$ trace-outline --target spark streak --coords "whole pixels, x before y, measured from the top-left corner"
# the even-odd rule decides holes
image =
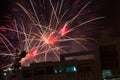
[[[16,4],[21,8],[20,11],[24,11],[21,13],[26,16],[26,22],[24,22],[24,17],[23,20],[22,18],[23,22],[18,21],[20,20],[14,19],[14,25],[16,29],[8,28],[2,28],[2,30],[7,30],[15,33],[16,34],[19,41],[18,43],[19,43],[17,47],[13,45],[12,44],[1,32],[0,34],[0,38],[5,46],[9,52],[8,54],[2,54],[0,55],[13,56],[15,57],[16,55],[17,54],[19,55],[22,51],[26,51],[27,53],[27,55],[18,62],[20,62],[22,66],[27,66],[34,62],[36,62],[51,61],[46,57],[53,53],[55,55],[56,59],[55,61],[60,61],[60,55],[61,53],[65,53],[68,52],[63,49],[69,47],[69,45],[60,45],[68,42],[74,42],[84,49],[85,50],[87,50],[86,45],[85,47],[81,41],[95,40],[91,38],[79,37],[73,36],[69,36],[74,32],[76,31],[74,30],[89,23],[103,18],[105,17],[97,17],[90,19],[85,20],[87,21],[81,21],[80,18],[81,18],[80,16],[84,11],[91,3],[91,1],[87,2],[85,5],[80,8],[79,9],[79,5],[80,4],[80,1],[74,2],[73,4],[79,3],[79,4],[71,7],[75,7],[71,9],[77,8],[75,13],[70,9],[65,7],[66,0],[60,0],[62,1],[56,0],[57,1],[51,0],[47,0],[45,3],[44,0],[40,0],[40,6],[37,4],[33,4],[36,2],[32,0],[29,0],[29,5],[32,7],[29,9],[24,6],[24,5],[17,2]],[[5,39],[13,49],[13,51],[10,50],[10,49],[3,39]],[[17,48],[19,52],[15,54],[15,52]],[[20,18],[18,15],[17,18]],[[38,57],[39,56],[38,60],[36,57]],[[42,4],[43,3],[45,4]],[[27,22],[29,23],[26,23]]]

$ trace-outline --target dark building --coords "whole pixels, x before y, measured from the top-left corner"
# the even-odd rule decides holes
[[[3,78],[3,71],[0,67],[0,80],[4,79]]]
[[[62,55],[63,60],[59,62],[49,62],[39,63],[31,64],[31,66],[29,67],[25,67],[21,69],[19,69],[15,72],[17,79],[18,80],[81,80],[79,79],[84,80],[101,80],[101,76],[99,63],[97,59],[98,59],[96,53],[95,55],[95,51],[91,51],[89,52],[85,51],[87,52],[74,53],[67,55]],[[92,56],[91,58],[87,58],[83,60],[84,59],[78,60],[68,60],[66,61],[65,59],[72,56],[72,57],[81,56],[87,56],[88,54],[90,55],[94,55],[95,58],[93,60]]]
[[[103,74],[103,78],[112,78],[109,80],[112,80],[114,78],[118,78],[119,76],[119,79],[115,79],[117,80],[120,80],[120,42],[120,38],[109,38],[107,39],[101,40],[98,45],[98,51],[100,55],[100,59],[102,72]]]
[[[90,60],[85,60],[87,61],[71,61],[55,62],[44,63],[36,64],[32,64],[31,67],[27,68],[24,68],[20,70],[17,70],[16,74],[17,76],[17,80],[67,80],[65,79],[72,80],[80,80],[78,79],[85,80],[100,80],[100,76],[97,76],[99,75],[95,73],[99,73],[98,72],[95,67],[94,65],[94,61]]]

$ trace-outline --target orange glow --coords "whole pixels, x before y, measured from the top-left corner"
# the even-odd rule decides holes
[[[30,59],[31,61],[38,52],[38,50],[39,49],[35,48],[34,49],[29,52],[28,52],[26,56],[19,61],[22,63],[26,62],[25,61]]]
[[[42,38],[45,43],[48,44],[52,45],[53,44],[57,42],[58,41],[58,37],[52,34],[52,35],[47,36],[43,36]]]
[[[67,28],[66,24],[65,26],[64,26],[59,30],[59,34],[62,36],[63,36],[69,32],[71,31]]]

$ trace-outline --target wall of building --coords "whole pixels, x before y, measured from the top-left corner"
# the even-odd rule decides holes
[[[33,64],[28,68],[22,68],[21,70],[17,70],[16,72],[17,78],[17,80],[101,80],[100,77],[100,72],[97,66],[98,65],[94,65],[97,63],[93,60],[85,60],[81,61],[75,60],[77,61],[73,60],[75,61],[69,61],[55,62],[41,63],[37,64]]]
[[[108,39],[104,39],[99,42],[97,50],[100,55],[100,59],[101,67],[102,70],[101,71],[103,72],[103,76],[105,77],[104,75],[106,75],[106,77],[111,77],[118,76],[120,75],[120,38],[106,38]]]

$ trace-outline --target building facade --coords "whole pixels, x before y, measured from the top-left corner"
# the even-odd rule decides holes
[[[97,51],[100,56],[99,58],[100,58],[101,69],[103,76],[104,79],[106,80],[106,79],[110,80],[114,80],[115,77],[115,80],[120,80],[120,38],[109,38],[107,39],[101,40],[98,45]]]
[[[93,54],[97,52],[94,51],[92,52],[90,52],[91,54],[96,56],[96,58],[93,59],[87,58],[84,60],[66,60],[68,61],[64,60],[59,62],[49,62],[39,63],[31,64],[31,66],[29,67],[25,67],[21,69],[20,69],[15,72],[17,80],[101,80],[101,76],[99,63],[97,59],[98,59],[97,56],[98,55]],[[89,52],[82,52],[86,55],[89,54]],[[74,56],[73,54],[72,56]],[[69,57],[68,55],[67,57]]]

